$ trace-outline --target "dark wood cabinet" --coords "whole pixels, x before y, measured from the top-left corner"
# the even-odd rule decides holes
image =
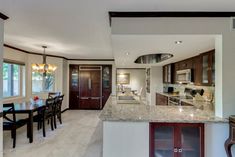
[[[112,91],[112,65],[103,65],[102,70],[102,100],[103,98],[102,102],[102,106],[103,108],[108,99]]]
[[[163,83],[173,83],[174,81],[174,64],[170,64],[163,66]]]
[[[202,77],[201,84],[207,86],[209,86],[214,85],[215,77],[215,51],[213,51],[215,50],[204,53],[200,55],[201,57],[201,62],[202,60],[201,67],[202,71],[201,72]]]
[[[159,157],[163,156],[164,157],[204,157],[204,124],[198,123],[188,124],[190,123],[150,123],[150,157]]]
[[[69,66],[70,68],[69,72],[70,78],[70,82],[69,89],[70,87],[69,102],[69,108],[72,109],[78,109],[79,105],[79,66],[75,65],[71,65]]]
[[[202,78],[201,72],[202,74],[201,63],[202,65],[201,57],[199,56],[195,56],[197,57],[193,57],[193,73],[194,83],[195,85],[199,85],[200,87]]]
[[[104,106],[106,102],[112,91],[112,65],[70,65],[70,89],[69,104],[69,108],[72,109],[102,109]]]
[[[168,105],[168,97],[164,95],[157,93],[156,94],[156,105]]]
[[[177,83],[176,80],[177,76],[176,75],[176,71],[180,70],[191,69],[192,71],[192,83],[193,81],[195,85],[212,86],[215,84],[215,50],[211,50],[211,51],[206,52],[194,57],[181,61],[163,66],[163,83]],[[168,66],[171,65],[171,70],[170,72]],[[171,75],[168,74],[170,73]],[[168,81],[170,80],[171,82]]]

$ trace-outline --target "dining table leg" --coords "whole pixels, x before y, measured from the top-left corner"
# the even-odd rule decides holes
[[[31,112],[33,111],[29,112],[29,129],[28,127],[29,131],[28,129],[29,133],[28,132],[29,135],[29,142],[32,143],[33,141],[33,112]]]

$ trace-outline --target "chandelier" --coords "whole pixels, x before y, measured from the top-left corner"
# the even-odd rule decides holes
[[[43,50],[44,48],[43,58],[43,62],[42,64],[38,64],[36,63],[32,64],[32,70],[33,72],[37,72],[41,73],[45,76],[49,73],[53,73],[56,69],[57,67],[55,65],[47,64],[46,62],[46,58],[45,49],[48,47],[46,46],[42,46]]]

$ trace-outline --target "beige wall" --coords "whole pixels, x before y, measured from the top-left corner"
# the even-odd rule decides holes
[[[16,50],[6,47],[4,47],[4,53],[3,58],[17,61],[24,62],[25,63],[26,77],[26,94],[27,95],[3,100],[5,102],[16,102],[27,101],[34,96],[37,95],[42,98],[47,98],[48,93],[39,93],[33,94],[32,91],[32,85],[31,72],[32,74],[31,68],[31,64],[34,63],[42,63],[42,56],[40,55],[36,55],[24,53],[20,51]],[[63,101],[62,110],[67,108],[68,107],[67,100],[68,95],[66,91],[67,87],[65,86],[68,85],[63,82],[67,80],[67,79],[68,78],[63,76],[67,76],[67,61],[63,61],[65,60],[61,58],[51,57],[47,57],[47,62],[53,64],[57,66],[57,70],[55,72],[55,91],[59,91],[65,94],[65,101]]]

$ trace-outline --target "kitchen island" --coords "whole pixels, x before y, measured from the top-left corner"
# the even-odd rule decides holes
[[[199,109],[193,106],[166,106],[146,105],[141,102],[137,104],[126,103],[119,104],[115,96],[110,96],[103,110],[100,115],[100,119],[103,121],[103,157],[146,157],[150,156],[151,148],[151,125],[166,124],[203,124],[203,141],[205,141],[205,147],[202,149],[205,150],[205,157],[219,157],[226,156],[223,145],[225,140],[228,136],[228,120],[214,116],[214,111],[207,107],[203,109]]]

